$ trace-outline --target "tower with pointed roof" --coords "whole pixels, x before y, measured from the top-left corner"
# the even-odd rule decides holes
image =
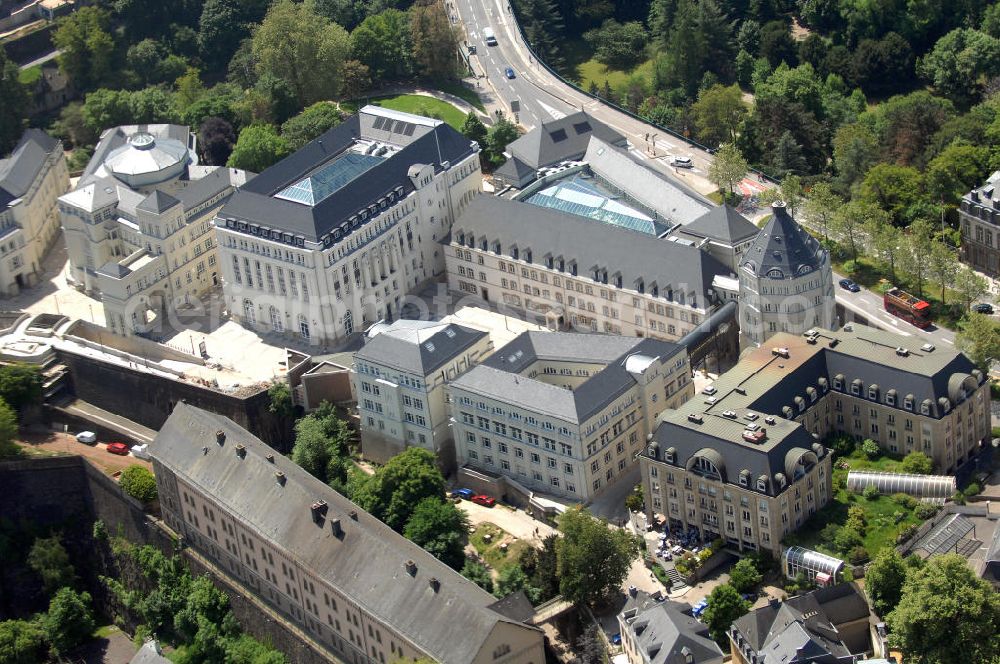
[[[740,330],[745,344],[760,345],[778,331],[799,334],[813,327],[832,329],[835,324],[835,304],[831,264],[829,252],[796,222],[782,202],[772,204],[772,215],[760,233],[741,257],[738,273],[740,284]]]

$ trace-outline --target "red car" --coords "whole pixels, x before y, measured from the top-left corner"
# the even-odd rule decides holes
[[[108,444],[106,448],[107,452],[118,455],[123,456],[128,456],[130,452],[130,446],[124,443],[118,442],[113,442]]]
[[[491,508],[495,506],[496,500],[490,496],[479,494],[481,495],[476,495],[471,498],[471,502],[487,507]]]

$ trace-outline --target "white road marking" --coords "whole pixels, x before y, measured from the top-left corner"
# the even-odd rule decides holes
[[[550,106],[539,100],[538,99],[537,103],[540,107],[554,119],[557,120],[566,117],[566,114]]]

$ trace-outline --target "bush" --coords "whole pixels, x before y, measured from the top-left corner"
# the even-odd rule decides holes
[[[977,495],[981,492],[981,486],[977,483],[973,482],[968,485],[962,492],[966,498]]]
[[[843,527],[839,530],[835,539],[835,545],[837,550],[841,552],[849,552],[854,548],[863,545],[863,537],[858,531],[852,528]]]
[[[897,538],[897,544],[901,544],[906,542],[910,540],[915,534],[918,528],[916,525],[911,525],[904,528],[900,533]]]
[[[633,491],[629,493],[625,500],[626,507],[632,512],[641,512],[644,508],[644,501],[642,485],[640,484],[635,487]]]
[[[832,441],[832,447],[837,457],[846,457],[851,455],[856,449],[856,441],[851,436],[843,435],[835,437]]]
[[[913,451],[905,456],[902,462],[902,469],[906,472],[914,474],[930,474],[933,469],[933,463],[929,456],[919,451]]]
[[[760,573],[757,569],[754,561],[748,558],[744,558],[736,563],[730,572],[730,584],[734,586],[738,592],[743,593],[750,591],[760,583],[762,578]]]
[[[915,509],[919,501],[915,498],[907,494],[897,493],[892,495],[892,500],[903,507],[910,510]]]
[[[866,550],[864,546],[854,546],[848,554],[848,561],[854,565],[859,565],[867,561],[869,557],[868,551]]]
[[[915,514],[919,519],[924,520],[932,518],[938,512],[938,507],[934,505],[926,503],[920,503],[915,509]]]
[[[155,479],[151,471],[142,466],[134,465],[125,469],[122,473],[119,482],[120,486],[128,495],[145,504],[151,502],[157,498],[157,489]]]
[[[880,494],[877,488],[873,485],[869,485],[864,489],[862,494],[865,499],[870,500],[874,500],[878,498]]]
[[[861,445],[861,450],[867,458],[873,460],[879,457],[882,453],[881,449],[876,442],[870,439],[865,439]]]

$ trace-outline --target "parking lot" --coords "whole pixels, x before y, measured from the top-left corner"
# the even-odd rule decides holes
[[[43,454],[48,453],[71,454],[85,457],[93,464],[106,474],[111,475],[133,465],[140,465],[152,471],[152,464],[148,461],[139,459],[131,455],[125,456],[120,456],[107,452],[107,443],[112,441],[100,441],[95,445],[88,445],[78,442],[73,434],[56,432],[47,432],[43,433],[27,433],[20,437],[18,444],[28,449]]]

